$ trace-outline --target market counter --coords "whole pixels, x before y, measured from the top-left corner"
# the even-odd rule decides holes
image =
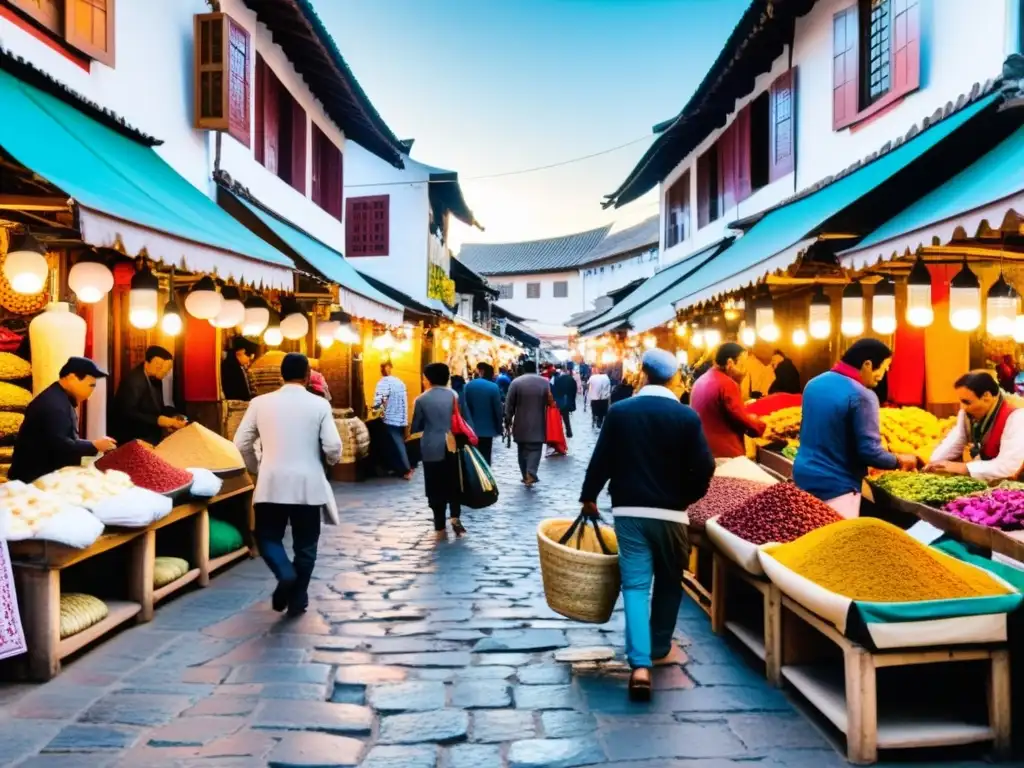
[[[109,527],[89,548],[77,549],[49,541],[29,540],[8,542],[15,577],[27,646],[28,677],[37,681],[50,680],[59,673],[62,660],[132,619],[140,623],[152,620],[156,603],[193,582],[206,587],[214,571],[233,561],[256,554],[253,538],[254,514],[251,501],[254,485],[248,474],[243,472],[225,480],[220,493],[209,499],[191,499],[175,507],[170,514],[146,527],[135,529]],[[123,546],[127,550],[128,570],[125,600],[105,600],[110,612],[105,619],[83,631],[61,640],[60,633],[61,574],[65,570]],[[154,588],[154,567],[158,532],[173,527],[177,530],[188,527],[192,568],[182,576],[158,589]],[[209,509],[231,500],[244,506],[246,522],[243,548],[212,559],[209,553]]]

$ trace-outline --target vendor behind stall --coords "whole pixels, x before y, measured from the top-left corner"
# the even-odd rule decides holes
[[[1024,464],[1024,410],[1018,409],[1005,399],[995,378],[988,371],[978,371],[964,374],[954,384],[961,407],[956,424],[933,453],[925,471],[944,474],[965,475],[988,482],[1017,478]]]
[[[28,406],[16,440],[9,479],[29,483],[46,474],[65,467],[81,465],[81,459],[116,448],[116,442],[107,436],[90,442],[79,438],[77,406],[86,401],[94,392],[97,380],[108,375],[91,360],[83,357],[70,357],[59,372],[59,379],[36,396]]]
[[[766,424],[747,411],[742,399],[739,383],[746,374],[747,351],[738,343],[728,342],[721,345],[715,353],[714,365],[695,382],[691,392],[690,405],[700,416],[705,436],[715,459],[744,456],[746,452],[744,436],[759,437],[765,432]]]
[[[176,430],[186,426],[187,422],[182,416],[172,413],[164,406],[161,382],[173,369],[173,355],[161,346],[151,346],[146,350],[144,362],[131,370],[122,380],[115,395],[111,417],[115,426],[114,437],[121,444],[138,439],[155,446],[162,440],[165,430]]]
[[[799,451],[794,462],[793,479],[797,486],[824,501],[845,517],[858,517],[862,484],[869,468],[914,470],[917,466],[916,456],[891,454],[881,446],[879,400],[872,391],[884,377],[891,363],[892,353],[888,346],[876,339],[864,338],[853,343],[839,362],[831,370],[812,379],[804,388]]]
[[[241,336],[235,336],[232,340],[231,347],[226,358],[221,363],[221,386],[225,400],[250,401],[253,396],[250,385],[247,372],[257,353],[258,347],[255,343]]]

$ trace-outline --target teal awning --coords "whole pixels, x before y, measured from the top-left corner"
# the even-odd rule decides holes
[[[359,272],[349,264],[343,255],[273,214],[244,199],[234,196],[236,200],[265,225],[304,261],[325,278],[340,287],[340,304],[345,311],[356,316],[378,321],[387,325],[398,325],[402,323],[404,309],[401,304],[385,295],[367,282]]]
[[[843,261],[859,266],[871,264],[881,258],[916,250],[918,244],[931,242],[934,236],[944,243],[949,241],[956,227],[964,227],[970,237],[984,219],[994,227],[999,227],[1005,213],[1012,208],[1019,211],[1024,190],[1024,127],[1020,127],[992,150],[948,181],[909,206],[868,235],[857,245],[841,254]]]
[[[664,297],[669,290],[728,248],[734,238],[725,238],[690,256],[674,263],[654,274],[617,304],[579,328],[581,334],[591,336],[615,329],[626,323],[635,330],[643,331],[672,319],[676,315],[670,299]],[[654,320],[643,328],[637,328],[632,321],[653,312],[652,318],[664,315],[664,319]]]
[[[111,247],[119,241],[130,255],[146,249],[152,259],[198,272],[217,273],[220,277],[291,288],[293,262],[250,232],[168,165],[156,152],[92,118],[67,103],[20,80],[5,71],[0,71],[0,103],[4,117],[0,122],[0,146],[16,160],[63,191],[78,205],[81,238],[92,245]]]
[[[727,258],[714,260],[671,292],[677,308],[685,308],[756,282],[769,273],[790,266],[827,221],[897,174],[994,102],[999,94],[990,94],[965,107],[869,163],[826,186],[790,203],[769,211],[745,234],[730,247]]]

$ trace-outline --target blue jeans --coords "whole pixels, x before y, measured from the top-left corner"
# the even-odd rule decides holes
[[[615,517],[614,524],[618,545],[626,628],[625,637],[627,659],[632,669],[652,667],[652,659],[666,656],[670,651],[682,595],[682,577],[689,553],[687,530],[683,524],[655,519],[624,517]]]
[[[321,526],[321,507],[270,503],[258,503],[254,505],[256,520],[256,537],[260,552],[265,562],[279,582],[292,582],[292,596],[289,602],[291,608],[305,608],[308,604],[308,588],[315,565]],[[291,561],[282,542],[289,523],[291,523],[294,557]]]

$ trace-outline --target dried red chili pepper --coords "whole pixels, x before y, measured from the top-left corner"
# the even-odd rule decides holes
[[[118,470],[127,473],[136,486],[160,493],[166,493],[177,490],[190,484],[192,480],[191,473],[172,466],[136,440],[125,444],[106,454],[97,461],[95,465],[100,470]]]

